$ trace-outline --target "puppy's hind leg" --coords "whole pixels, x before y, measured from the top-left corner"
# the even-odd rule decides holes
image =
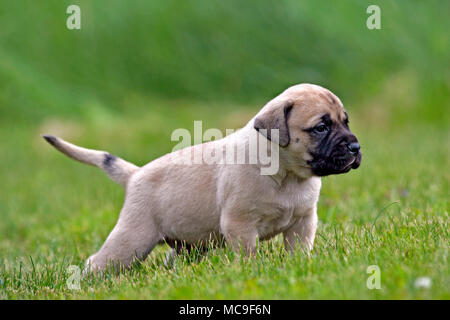
[[[140,260],[144,260],[155,246],[162,238],[158,231],[150,215],[145,212],[140,212],[141,208],[129,205],[126,203],[121,213],[117,223],[99,251],[88,258],[86,262],[86,271],[104,271],[109,265],[120,270],[129,267],[135,261]]]

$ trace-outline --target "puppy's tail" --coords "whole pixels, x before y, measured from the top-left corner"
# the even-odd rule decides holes
[[[83,148],[72,144],[54,136],[48,135],[41,136],[50,144],[66,155],[80,162],[101,168],[111,179],[120,184],[125,188],[129,178],[133,173],[140,168],[122,159],[112,155],[107,152]]]

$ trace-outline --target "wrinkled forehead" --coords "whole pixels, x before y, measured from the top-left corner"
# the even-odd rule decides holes
[[[302,122],[308,124],[313,124],[320,121],[324,116],[328,116],[333,122],[343,122],[348,117],[342,103],[339,98],[330,91],[319,86],[313,85],[298,85],[288,89],[282,94],[286,94],[290,99],[294,101],[294,109],[298,109],[298,113],[302,118]]]

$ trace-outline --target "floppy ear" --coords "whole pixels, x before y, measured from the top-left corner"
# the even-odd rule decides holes
[[[272,141],[271,132],[272,129],[279,129],[279,141],[273,141],[277,143],[282,147],[286,147],[290,142],[290,138],[289,129],[287,123],[288,117],[291,110],[293,106],[293,102],[289,100],[287,101],[277,102],[273,105],[265,112],[259,116],[254,120],[254,128],[266,137],[267,139]],[[259,131],[264,128],[266,130]]]

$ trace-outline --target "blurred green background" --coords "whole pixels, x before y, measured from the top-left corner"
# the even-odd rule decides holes
[[[331,89],[348,105],[358,108],[383,92],[388,91],[398,99],[383,107],[401,113],[402,117],[442,124],[446,123],[449,84],[448,71],[449,1],[375,1],[381,6],[382,30],[366,29],[367,9],[370,1],[238,1],[199,0],[183,1],[19,1],[2,1],[0,5],[0,109],[2,120],[19,119],[33,122],[50,115],[81,115],[91,112],[92,106],[120,113],[130,107],[132,97],[172,99],[185,99],[197,101],[220,101],[261,104],[287,87],[300,82],[316,83]],[[66,29],[66,9],[69,4],[79,4],[82,10],[82,30]],[[406,102],[395,94],[410,97]]]
[[[449,298],[450,271],[447,260],[449,243],[448,219],[450,68],[449,29],[450,1],[349,1],[299,1],[138,0],[52,1],[0,1],[0,298],[48,297],[151,298]],[[172,149],[176,143],[169,140],[175,128],[192,129],[194,120],[203,120],[203,128],[237,128],[243,126],[266,102],[289,86],[305,82],[319,84],[331,90],[341,98],[350,116],[350,126],[360,140],[364,156],[361,168],[346,175],[325,178],[319,206],[320,227],[313,261],[303,257],[291,260],[277,256],[264,264],[262,271],[249,265],[229,265],[215,258],[168,271],[150,261],[147,270],[125,282],[91,283],[90,289],[75,293],[65,288],[65,275],[51,270],[62,270],[68,263],[82,265],[84,259],[98,249],[115,223],[123,198],[123,190],[107,179],[100,170],[77,164],[57,153],[40,138],[41,133],[54,134],[80,145],[109,151],[141,166]],[[383,273],[383,291],[369,291],[365,286],[367,265],[379,264]],[[381,31],[366,28],[367,6],[377,3],[381,9]],[[66,8],[77,3],[81,9],[81,30],[68,30]],[[434,284],[428,292],[414,287],[414,278],[430,276]]]

